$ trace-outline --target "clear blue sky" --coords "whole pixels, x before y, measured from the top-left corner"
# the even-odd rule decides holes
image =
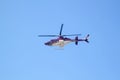
[[[120,35],[119,37],[120,31],[120,0],[0,0],[0,80],[120,80]],[[77,46],[73,43],[66,45],[63,50],[57,50],[57,47],[49,47],[44,45],[44,43],[52,38],[39,38],[38,35],[41,34],[58,34],[59,32],[60,26],[63,22],[64,24],[63,34],[70,34],[81,33],[80,39],[89,33],[90,35],[90,42],[89,44],[82,42]],[[75,37],[70,37],[73,38]]]

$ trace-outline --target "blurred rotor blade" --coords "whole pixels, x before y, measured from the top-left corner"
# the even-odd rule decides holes
[[[63,24],[61,24],[61,27],[59,35],[62,35]]]
[[[60,35],[38,35],[38,37],[58,37]]]
[[[81,34],[71,34],[69,35],[61,35],[64,36],[81,36]]]

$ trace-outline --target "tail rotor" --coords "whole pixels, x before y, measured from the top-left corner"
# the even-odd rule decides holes
[[[85,39],[85,42],[89,43],[88,38],[90,35],[88,34]]]

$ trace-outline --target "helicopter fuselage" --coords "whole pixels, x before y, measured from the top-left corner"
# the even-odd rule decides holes
[[[60,38],[54,39],[53,39],[45,43],[45,45],[50,46],[54,46],[65,47],[63,46],[72,42],[75,42],[76,46],[78,43],[78,41],[82,41],[89,42],[87,41],[87,37],[84,39],[78,39],[77,35],[75,38],[76,39],[72,39],[65,37],[65,38],[62,36],[58,37]],[[89,35],[88,34],[88,36],[89,36]]]
[[[65,38],[61,36],[59,38],[55,39],[53,39],[45,43],[45,45],[51,46],[55,46],[64,47],[64,45],[65,45],[71,42],[72,42],[76,41],[69,38]]]

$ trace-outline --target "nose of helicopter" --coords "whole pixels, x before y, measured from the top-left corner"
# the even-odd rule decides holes
[[[50,43],[49,42],[47,42],[43,44],[50,46]]]
[[[49,45],[49,43],[44,43],[45,45]]]

